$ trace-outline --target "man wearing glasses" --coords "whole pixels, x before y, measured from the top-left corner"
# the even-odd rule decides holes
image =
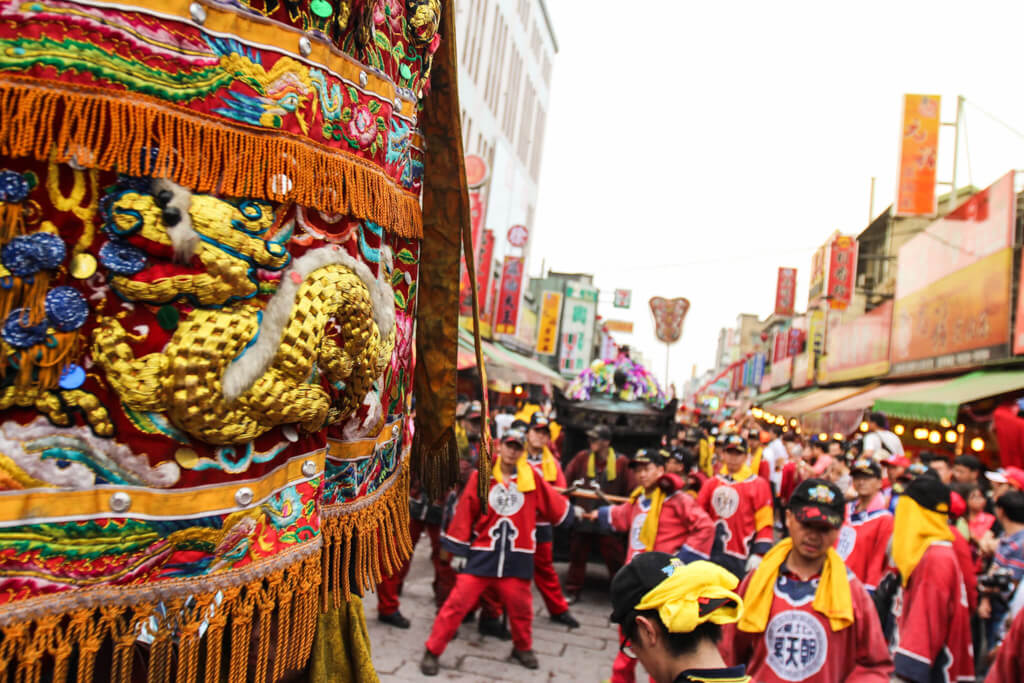
[[[623,636],[619,651],[623,656],[640,661],[655,683],[748,683],[743,664],[727,668],[717,648],[723,624],[733,623],[742,615],[743,601],[734,591],[738,581],[731,573],[710,562],[698,561],[685,565],[677,558],[662,552],[648,552],[636,556],[629,564],[617,573],[611,585],[613,611],[610,621],[620,625]]]
[[[772,529],[774,520],[772,495],[768,482],[747,467],[748,453],[746,441],[736,433],[725,437],[721,456],[727,471],[704,483],[699,494],[699,503],[716,523],[716,536],[711,559],[729,570],[739,578],[759,563],[761,558],[771,547],[773,539]]]

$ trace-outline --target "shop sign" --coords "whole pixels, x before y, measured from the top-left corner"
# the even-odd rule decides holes
[[[519,248],[526,246],[529,238],[529,232],[526,226],[522,225],[514,225],[507,231],[507,239],[510,245]]]
[[[494,334],[503,334],[515,337],[518,318],[521,288],[523,275],[523,258],[514,256],[506,256],[503,266],[496,319],[494,325]]]
[[[634,323],[630,321],[612,320],[608,320],[604,322],[605,329],[610,333],[615,333],[632,334],[634,330]]]
[[[838,315],[832,317],[827,336],[827,354],[824,359],[824,369],[822,381],[830,383],[884,375],[889,371],[889,355],[893,308],[891,300],[863,315],[845,319]]]
[[[613,304],[614,308],[623,308],[627,309],[631,307],[631,298],[632,292],[628,289],[614,289]]]
[[[896,207],[896,214],[902,216],[927,216],[936,214],[936,163],[940,124],[940,97],[935,95],[905,94],[904,99]]]
[[[808,304],[809,307],[813,306],[814,302],[822,296],[824,292],[825,283],[826,263],[827,245],[823,245],[817,249],[813,257],[810,274]]]
[[[539,355],[553,355],[556,350],[556,343],[558,336],[559,316],[561,311],[562,293],[551,291],[543,291],[542,296],[539,320],[536,350]]]
[[[584,283],[566,283],[562,314],[560,324],[559,369],[564,375],[575,376],[590,364],[592,359],[598,291]]]
[[[490,282],[493,276],[493,264],[495,241],[494,232],[490,230],[484,230],[481,240],[480,248],[478,252],[479,259],[477,263],[477,285],[479,301],[480,315],[482,319],[489,318],[494,303],[490,298]]]
[[[808,315],[808,338],[806,346],[807,363],[806,368],[806,382],[804,386],[815,383],[818,353],[817,349],[823,350],[823,344],[825,337],[825,327],[826,315],[824,310],[812,310]]]
[[[944,218],[933,222],[922,232],[910,239],[899,249],[896,289],[897,300],[908,296],[988,256],[1013,245],[1016,199],[1014,192],[1014,172],[1009,172],[989,187],[971,197]]]
[[[778,271],[774,315],[783,316],[792,316],[795,310],[796,268],[779,267]]]
[[[1013,248],[1005,248],[895,301],[893,313],[891,352],[891,375],[916,374],[973,366],[1009,356],[1010,347],[1010,304]],[[901,265],[904,252],[901,248]]]
[[[852,297],[856,267],[857,242],[854,237],[838,235],[832,240],[829,247],[828,266],[828,284],[826,294],[830,308],[836,310],[842,310],[847,308]]]
[[[793,361],[793,357],[787,357],[780,360],[773,362],[770,373],[771,377],[771,388],[776,388],[784,385],[790,382],[792,377]]]

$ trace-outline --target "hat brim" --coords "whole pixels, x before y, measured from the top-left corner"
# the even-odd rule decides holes
[[[503,438],[500,443],[507,444],[516,444],[520,446],[525,447],[525,442],[517,438]]]
[[[996,472],[986,472],[985,475],[988,480],[993,483],[998,483],[1002,484],[1009,483],[1009,481],[1006,476],[1000,473]]]
[[[791,508],[791,512],[797,520],[806,525],[825,527],[832,529],[837,529],[841,527],[843,522],[842,516],[838,515],[833,511],[823,506],[812,504],[804,504],[798,507]]]

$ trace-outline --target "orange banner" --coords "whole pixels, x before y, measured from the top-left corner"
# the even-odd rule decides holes
[[[934,215],[936,211],[936,161],[940,124],[940,97],[935,95],[906,94],[904,98],[899,172],[897,186],[896,215],[917,216]]]
[[[538,354],[551,355],[555,354],[562,303],[562,294],[554,291],[543,291],[542,302],[538,324],[536,350]]]
[[[891,374],[914,374],[975,365],[1009,355],[1010,329],[1010,300],[1013,248],[1007,248],[990,255],[933,283],[927,287],[894,302],[891,359]]]
[[[604,322],[605,330],[610,333],[619,333],[632,334],[634,330],[634,323],[629,321],[613,320],[608,320]]]

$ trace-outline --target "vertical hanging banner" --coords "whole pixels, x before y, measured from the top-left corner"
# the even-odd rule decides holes
[[[685,298],[666,299],[662,297],[654,297],[649,300],[649,305],[655,321],[655,334],[657,339],[663,343],[670,344],[677,342],[681,338],[684,320],[690,306],[689,300]]]
[[[828,283],[826,294],[830,308],[836,310],[843,310],[847,308],[852,298],[856,268],[857,242],[854,237],[838,235],[832,241],[829,247]]]
[[[793,316],[795,309],[796,269],[781,267],[778,270],[776,295],[775,302],[775,314],[781,316]]]
[[[936,162],[940,125],[940,97],[936,95],[906,94],[904,99],[896,207],[896,216],[927,216],[936,214]]]
[[[516,256],[506,256],[503,266],[497,311],[494,327],[495,334],[515,335],[518,317],[523,273],[523,258]]]
[[[808,308],[812,308],[818,299],[823,295],[825,286],[826,258],[827,246],[823,245],[814,254],[811,268],[808,295]]]
[[[495,236],[493,230],[484,230],[481,237],[480,247],[477,253],[478,257],[476,262],[477,274],[477,286],[481,320],[489,319],[489,314],[494,302],[489,298],[490,286],[493,270],[493,261],[495,245]]]
[[[623,308],[628,309],[631,305],[631,290],[627,289],[614,289],[613,306],[617,308]]]
[[[571,282],[566,284],[562,313],[561,324],[559,358],[559,369],[564,375],[575,376],[592,362],[598,290],[583,282]]]
[[[465,156],[465,161],[470,211],[472,244],[479,285],[481,274],[489,274],[481,260],[481,253],[485,205],[483,189],[489,178],[489,171],[486,161],[480,156],[471,154]],[[463,317],[473,316],[470,289],[470,275],[463,259],[460,266],[459,315]],[[486,288],[477,290],[486,294]],[[479,302],[482,312],[484,302]]]
[[[558,336],[559,318],[561,312],[562,294],[554,291],[543,291],[539,320],[536,350],[538,354],[547,355],[553,355],[556,350],[556,344]]]

